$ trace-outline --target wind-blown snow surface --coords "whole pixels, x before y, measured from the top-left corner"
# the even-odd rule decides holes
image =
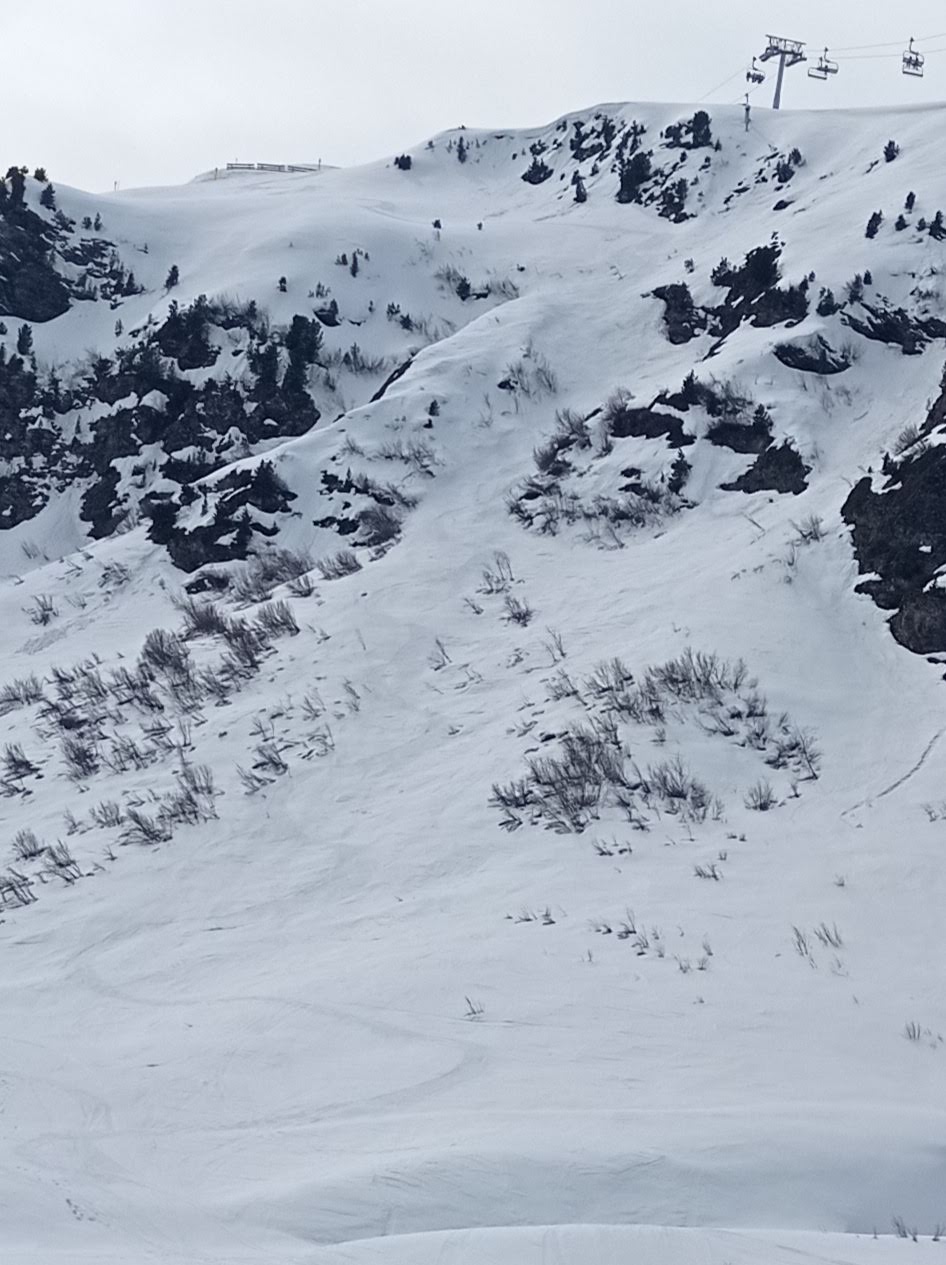
[[[402,356],[387,303],[452,322],[377,403],[353,381],[343,414],[267,454],[299,498],[276,543],[323,556],[346,542],[316,526],[321,471],[366,470],[419,498],[393,547],[302,599],[279,587],[299,623],[223,707],[205,700],[145,769],[67,779],[58,736],[35,704],[6,712],[5,735],[42,769],[2,804],[8,863],[34,877],[35,904],[4,911],[0,1046],[0,1156],[4,1262],[516,1262],[883,1262],[940,1258],[928,1239],[946,1216],[946,1008],[942,913],[946,891],[942,802],[946,720],[942,669],[896,645],[878,608],[854,591],[857,567],[839,510],[851,486],[925,412],[942,374],[942,343],[910,358],[813,313],[796,329],[740,327],[705,364],[712,337],[670,345],[653,287],[687,280],[697,303],[720,302],[709,270],[781,234],[783,278],[835,289],[869,267],[875,291],[899,306],[924,282],[924,312],[940,316],[941,243],[891,225],[910,188],[927,219],[946,198],[941,159],[942,110],[766,116],[745,136],[740,110],[713,115],[721,146],[679,225],[613,199],[616,178],[604,169],[577,206],[567,180],[523,184],[529,144],[558,133],[474,134],[465,165],[439,140],[404,173],[386,164],[316,175],[249,176],[99,199],[59,190],[70,215],[101,209],[114,240],[150,243],[139,274],[150,289],[123,309],[125,328],[168,305],[158,288],[172,262],[181,268],[180,300],[226,291],[267,304],[275,323],[311,309],[306,289],[326,279],[371,355]],[[623,386],[643,408],[691,371],[732,381],[772,414],[777,440],[790,436],[811,472],[800,496],[719,491],[753,460],[698,439],[681,509],[613,539],[565,524],[555,536],[523,528],[506,506],[563,407],[587,415]],[[646,771],[678,753],[722,803],[700,823],[655,805],[640,831],[612,801],[581,833],[543,830],[544,818],[504,831],[490,789],[526,775],[528,757],[556,752],[565,726],[604,713],[585,683],[600,662],[619,656],[636,678],[689,647],[746,663],[769,707],[817,736],[820,778],[772,766],[739,736],[710,735],[707,710],[673,705],[661,725],[620,722],[628,763]],[[182,576],[141,528],[91,545],[81,539],[68,492],[1,540],[2,681],[50,673],[98,655],[103,675],[134,663],[150,629],[179,627]],[[156,846],[118,845],[123,830],[93,824],[96,804],[142,805],[174,788],[181,759],[213,769],[217,815]],[[41,362],[113,346],[114,313],[86,303],[33,333]],[[572,485],[611,494],[621,466],[656,474],[673,454],[663,439],[623,438]],[[835,380],[784,368],[772,347],[819,332],[856,346],[857,362]],[[24,827],[70,846],[84,875],[70,884],[12,856],[13,834]],[[463,303],[433,278],[446,263],[477,282],[509,277],[519,298]],[[770,147],[805,156],[777,213],[775,185],[751,183]],[[510,594],[535,609],[528,625],[508,619],[503,594],[481,592],[498,550],[511,560]],[[268,741],[289,768],[249,796],[238,774]],[[520,393],[497,386],[516,363],[550,366],[555,380]],[[610,108],[657,135],[684,107]],[[428,444],[427,472],[377,454],[395,440]],[[24,611],[38,594],[54,595],[59,617],[36,629]],[[743,800],[759,778],[771,781],[778,806],[751,812]],[[820,516],[825,539],[793,549],[795,523]],[[356,279],[332,262],[356,245],[371,256]],[[213,641],[188,643],[199,665],[220,659]],[[893,135],[902,156],[868,170]],[[868,214],[887,213],[877,240],[863,237]],[[898,1215],[922,1242],[890,1238]],[[708,419],[680,413],[687,431],[701,437]]]

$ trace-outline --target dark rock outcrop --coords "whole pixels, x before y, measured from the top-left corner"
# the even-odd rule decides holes
[[[806,478],[811,469],[804,464],[797,451],[788,440],[779,445],[768,447],[758,455],[752,466],[733,482],[721,485],[723,490],[750,493],[762,491],[774,491],[781,494],[800,494],[807,486]]]

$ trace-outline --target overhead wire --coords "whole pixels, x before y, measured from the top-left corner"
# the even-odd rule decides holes
[[[903,43],[903,39],[881,43],[853,46],[844,46],[832,47],[832,51],[841,53],[868,50],[877,48],[900,47]],[[914,37],[915,42],[920,43],[946,38],[946,32]]]
[[[729,84],[733,80],[745,73],[744,67],[741,67],[715,87],[698,99],[697,104],[701,103]]]

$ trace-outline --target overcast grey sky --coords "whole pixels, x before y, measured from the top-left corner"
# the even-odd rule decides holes
[[[895,54],[909,36],[941,35],[927,47],[946,50],[946,7],[941,0],[913,0],[909,6],[882,0],[390,0],[0,0],[0,163],[45,164],[53,179],[94,190],[177,182],[228,160],[357,162],[387,156],[459,122],[472,126],[528,126],[597,102],[626,100],[735,101],[746,88],[741,73],[770,32],[807,41],[813,50],[896,41],[891,48],[865,49],[828,83],[810,81],[803,66],[790,73],[783,102],[787,107],[872,105],[946,100],[946,51],[929,56],[924,80],[903,78]],[[769,104],[770,80],[752,100]]]

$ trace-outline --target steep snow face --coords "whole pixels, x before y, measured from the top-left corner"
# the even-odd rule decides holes
[[[894,1234],[932,1238],[941,1220],[946,1056],[942,940],[943,730],[938,454],[944,417],[940,110],[805,115],[721,110],[706,122],[689,106],[620,106],[591,110],[530,133],[450,132],[393,162],[345,172],[249,174],[103,198],[57,188],[60,222],[28,178],[24,205],[63,240],[46,262],[68,286],[70,310],[32,328],[34,370],[15,314],[5,316],[0,487],[4,828],[0,1061],[5,1261],[451,1261],[772,1260],[888,1261],[940,1250]],[[76,299],[95,284],[67,256],[99,214],[111,297]]]

